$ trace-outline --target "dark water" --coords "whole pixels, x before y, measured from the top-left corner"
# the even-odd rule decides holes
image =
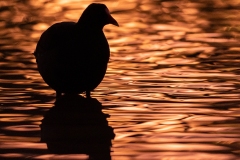
[[[110,155],[113,160],[221,160],[235,160],[240,159],[240,66],[240,47],[239,43],[240,35],[240,2],[236,0],[223,1],[219,0],[198,0],[176,0],[164,1],[158,0],[146,1],[129,0],[109,1],[98,1],[107,5],[113,16],[120,24],[119,28],[108,25],[104,29],[111,48],[111,58],[106,76],[103,81],[93,93],[93,97],[102,103],[102,110],[101,115],[111,115],[106,126],[114,129],[115,137],[112,143]],[[77,21],[83,10],[92,1],[66,0],[4,0],[0,0],[0,7],[0,103],[0,159],[89,159],[87,153],[71,154],[56,154],[49,152],[45,143],[40,142],[40,126],[42,118],[53,105],[55,93],[42,80],[36,68],[35,60],[32,54],[41,33],[52,24],[61,21]]]

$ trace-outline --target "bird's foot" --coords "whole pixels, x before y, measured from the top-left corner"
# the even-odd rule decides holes
[[[91,98],[91,94],[90,96],[91,92],[90,91],[86,91],[86,98],[90,99]]]

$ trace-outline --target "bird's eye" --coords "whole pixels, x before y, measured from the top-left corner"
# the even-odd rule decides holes
[[[106,7],[105,9],[106,13],[109,14],[111,13],[109,11]]]

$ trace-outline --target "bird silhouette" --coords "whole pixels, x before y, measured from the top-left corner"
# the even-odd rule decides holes
[[[62,22],[54,24],[47,29],[41,36],[38,42],[34,53],[36,60],[39,72],[43,79],[50,87],[56,91],[56,97],[62,96],[62,93],[78,94],[86,91],[86,97],[89,98],[91,97],[90,93],[100,84],[105,75],[110,55],[109,45],[103,31],[103,27],[108,24],[112,24],[116,26],[119,26],[117,22],[110,14],[106,5],[98,3],[92,3],[84,10],[77,23],[73,22]]]

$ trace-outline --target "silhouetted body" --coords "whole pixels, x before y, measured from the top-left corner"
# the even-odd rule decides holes
[[[71,22],[63,22],[54,24],[44,32],[41,36],[34,53],[36,57],[39,72],[47,84],[56,91],[58,97],[63,93],[75,93],[77,94],[86,91],[87,97],[90,97],[90,92],[98,86],[104,77],[107,68],[107,64],[109,60],[110,54],[109,46],[106,38],[102,30],[106,24],[113,24],[118,26],[118,23],[111,16],[106,6],[102,4],[93,3],[87,7],[77,23]]]

